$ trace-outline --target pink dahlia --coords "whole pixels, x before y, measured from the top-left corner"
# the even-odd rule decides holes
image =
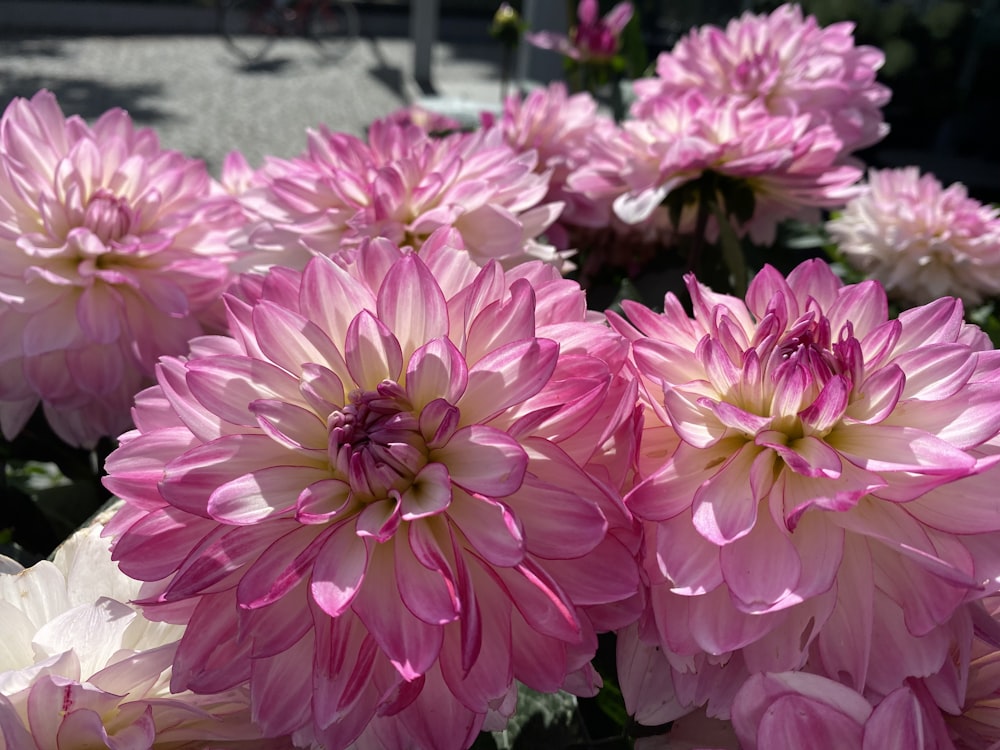
[[[611,118],[599,113],[597,101],[587,92],[568,95],[565,84],[556,81],[546,88],[536,89],[524,97],[513,95],[505,101],[502,117],[497,125],[502,130],[505,141],[520,153],[535,151],[538,156],[535,172],[550,173],[548,200],[560,202],[565,206],[558,222],[597,228],[606,226],[611,220],[610,200],[594,200],[568,187],[567,180],[571,172],[587,164],[592,156],[591,140],[599,136],[610,140],[618,135],[617,127]]]
[[[0,556],[0,610],[5,628],[0,653],[0,748],[15,750],[146,750],[150,748],[239,748],[291,750],[289,739],[264,740],[250,721],[249,691],[243,686],[212,695],[170,692],[170,663],[185,628],[147,620],[129,602],[138,596],[140,584],[122,574],[111,560],[107,542],[101,539],[101,526],[95,525],[74,534],[56,553],[53,562],[41,561],[27,570]]]
[[[704,654],[718,664],[737,651],[748,672],[799,670],[808,656],[812,671],[885,696],[909,677],[937,672],[950,653],[950,619],[962,603],[1000,588],[1000,521],[995,496],[1000,426],[1000,357],[982,331],[964,323],[961,302],[945,298],[888,320],[885,291],[876,281],[844,286],[823,261],[802,263],[786,279],[769,266],[756,275],[744,300],[714,293],[687,277],[695,317],[689,318],[676,297],[667,294],[662,315],[627,301],[623,306],[635,327],[612,315],[614,327],[633,339],[634,360],[644,382],[646,419],[639,455],[639,481],[625,503],[645,523],[650,600],[658,643],[675,663],[693,670]]]
[[[945,188],[932,174],[920,175],[917,167],[870,171],[865,191],[848,203],[842,213],[826,224],[826,228],[850,264],[883,284],[889,294],[912,304],[924,304],[946,295],[959,297],[967,304],[980,304],[984,298],[1000,294],[1000,211],[968,196],[965,186],[958,182]]]
[[[523,264],[505,274],[495,261],[473,272],[433,237],[426,259],[376,239],[351,256],[315,257],[301,273],[275,266],[267,277],[248,276],[240,295],[227,298],[233,338],[204,338],[194,342],[190,358],[163,358],[156,386],[138,395],[135,425],[107,461],[107,487],[127,502],[112,524],[115,558],[129,575],[152,582],[143,605],[165,617],[191,617],[174,662],[174,688],[213,692],[249,680],[255,719],[273,736],[293,731],[298,741],[328,748],[363,747],[464,748],[484,726],[500,727],[515,705],[515,680],[542,691],[593,693],[599,680],[588,663],[596,648],[595,631],[621,627],[636,616],[635,532],[618,494],[632,456],[634,385],[624,374],[628,343],[601,323],[588,322],[582,290],[542,263]]]
[[[204,322],[230,278],[227,263],[232,254],[223,241],[234,217],[217,202],[216,190],[202,162],[162,149],[151,129],[135,129],[124,110],[110,110],[91,127],[77,116],[64,117],[52,93],[41,91],[30,100],[13,99],[0,120],[0,246],[4,259],[0,272],[0,324],[5,332],[0,345],[0,426],[6,439],[13,439],[40,402],[52,429],[69,444],[88,447],[104,436],[114,436],[129,425],[129,407],[134,394],[151,381],[153,367],[159,355],[185,352],[188,340],[205,332]]]
[[[741,102],[730,98],[709,98],[695,91],[674,98],[657,100],[644,117],[625,121],[616,136],[593,138],[591,160],[568,177],[569,187],[593,198],[612,197],[615,214],[629,224],[645,221],[670,193],[709,172],[731,181],[737,181],[752,192],[754,200],[753,216],[737,230],[762,243],[772,242],[778,221],[792,217],[818,218],[818,207],[841,206],[856,193],[855,183],[863,174],[859,167],[840,163],[841,140],[828,125],[812,126],[806,116],[771,115],[760,101]]]
[[[548,31],[529,33],[525,34],[526,41],[539,48],[552,50],[579,62],[606,61],[614,57],[619,50],[621,34],[632,17],[634,10],[631,2],[618,2],[603,18],[599,14],[599,0],[580,0],[577,9],[577,24],[571,28],[568,36]]]
[[[730,96],[740,103],[760,102],[771,114],[789,117],[805,116],[811,127],[825,125],[832,127],[846,154],[881,140],[888,132],[881,109],[890,99],[890,90],[875,80],[885,55],[873,46],[855,46],[852,23],[844,22],[821,28],[813,16],[803,16],[800,6],[786,3],[767,16],[748,13],[730,22],[725,30],[709,25],[691,31],[669,52],[660,53],[656,67],[657,77],[635,81],[634,115],[644,117],[654,110],[657,102],[697,91],[708,97]]]
[[[560,214],[561,203],[542,203],[548,191],[548,175],[536,173],[537,155],[532,152],[516,153],[496,130],[456,133],[436,139],[419,127],[377,120],[370,128],[367,141],[323,128],[309,133],[307,152],[293,160],[268,159],[258,173],[264,187],[246,192],[243,203],[261,219],[249,228],[250,259],[262,265],[280,264],[301,269],[313,254],[331,255],[358,246],[371,237],[386,237],[398,245],[418,249],[437,228],[452,227],[460,233],[468,253],[480,266],[495,258],[508,266],[537,257],[563,267],[563,256],[538,239]]]

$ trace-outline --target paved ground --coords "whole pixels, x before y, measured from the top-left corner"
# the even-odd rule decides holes
[[[291,38],[278,40],[268,63],[251,68],[241,64],[217,37],[209,34],[122,36],[48,36],[26,31],[0,36],[0,100],[5,104],[13,96],[29,96],[42,87],[54,91],[66,112],[94,118],[110,107],[124,107],[138,124],[155,127],[164,146],[204,159],[215,174],[228,150],[240,149],[255,166],[264,155],[291,156],[303,149],[306,129],[324,123],[333,129],[360,135],[369,122],[422,96],[413,79],[413,45],[405,35],[406,23],[378,25],[362,19],[363,36],[342,58],[334,62],[324,61],[309,43]],[[487,35],[488,19],[463,19],[460,26],[444,24],[434,53],[433,82],[439,99],[426,100],[448,108],[469,111],[500,104],[500,50]]]

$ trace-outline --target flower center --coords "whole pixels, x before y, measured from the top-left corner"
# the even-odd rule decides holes
[[[349,482],[354,496],[364,501],[372,501],[386,498],[392,490],[402,492],[412,485],[417,474],[427,462],[427,448],[416,417],[404,390],[396,382],[386,380],[380,383],[374,391],[353,390],[349,395],[347,404],[329,415],[327,425],[329,435],[328,450],[331,465],[344,481]]]
[[[832,340],[829,321],[821,316],[818,321],[810,316],[800,320],[788,331],[779,343],[776,349],[779,370],[795,365],[804,368],[814,382],[820,385],[824,384],[834,376],[842,372],[843,368],[831,346]]]
[[[126,200],[115,195],[104,188],[100,188],[91,198],[86,208],[83,221],[85,227],[105,243],[117,240],[128,234],[132,228],[135,220],[135,215]]]

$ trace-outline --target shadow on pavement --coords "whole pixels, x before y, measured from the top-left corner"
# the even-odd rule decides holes
[[[125,108],[138,123],[151,125],[169,120],[172,116],[152,102],[163,95],[163,86],[156,82],[136,84],[117,84],[96,78],[53,75],[41,75],[13,70],[2,63],[7,58],[23,60],[31,57],[58,58],[65,57],[64,42],[58,37],[10,38],[0,37],[0,106],[5,107],[7,102],[16,97],[30,98],[41,89],[48,89],[55,94],[66,114],[78,114],[91,121],[112,107]]]

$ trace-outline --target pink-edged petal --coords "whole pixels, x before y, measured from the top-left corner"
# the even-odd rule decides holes
[[[222,582],[229,582],[233,573],[252,563],[258,554],[270,544],[275,534],[275,526],[262,524],[231,528],[221,527],[189,555],[160,597],[164,601],[170,601],[208,592],[214,592],[213,587]]]
[[[852,425],[842,424],[827,436],[827,442],[859,467],[872,471],[910,471],[932,475],[942,475],[957,478],[969,474],[975,466],[975,460],[964,451],[931,434],[910,427],[881,424],[877,425]]]
[[[801,421],[817,434],[822,435],[827,432],[840,421],[849,402],[850,386],[844,377],[836,376],[827,381],[822,390],[813,403],[801,412]]]
[[[761,417],[734,406],[725,402],[717,402],[704,398],[699,400],[699,405],[703,406],[714,415],[718,423],[729,429],[737,431],[751,438],[759,432],[768,428],[772,421],[770,417]]]
[[[537,633],[570,642],[578,641],[581,634],[581,624],[570,600],[542,566],[526,558],[522,563],[512,568],[500,568],[495,571],[507,589],[513,603],[525,620]]]
[[[821,477],[833,479],[839,478],[842,466],[840,455],[823,441],[813,436],[807,436],[793,441],[788,446],[772,440],[787,438],[784,434],[771,431],[757,435],[755,444],[772,449],[793,472],[812,478]]]
[[[846,535],[841,563],[837,575],[836,606],[817,637],[815,651],[825,673],[841,675],[841,681],[857,690],[862,690],[866,682],[872,648],[872,633],[874,617],[874,574],[868,542],[853,535]]]
[[[432,625],[443,625],[456,620],[461,616],[462,608],[454,576],[442,557],[429,566],[418,557],[409,540],[400,539],[395,546],[395,571],[397,584],[404,604],[411,613],[422,621]],[[426,552],[426,547],[421,547],[418,540],[418,549],[421,553]]]
[[[431,452],[428,460],[445,465],[453,482],[471,493],[479,493],[493,497],[502,497],[517,491],[523,481],[529,458],[520,443],[501,430],[484,425],[474,424],[458,430],[446,445]]]
[[[1000,531],[1000,495],[996,491],[998,479],[996,471],[986,471],[934,489],[907,503],[906,511],[920,522],[945,533],[958,534],[972,534]],[[955,512],[955,497],[961,497],[961,514]]]
[[[442,626],[425,623],[410,612],[403,604],[397,581],[392,547],[387,545],[376,545],[372,548],[364,584],[353,601],[353,609],[362,620],[377,643],[404,680],[411,681],[423,674],[437,661],[443,641],[443,630]]]
[[[558,343],[547,339],[533,339],[511,343],[495,350],[478,361],[470,368],[467,388],[459,403],[463,424],[483,422],[538,393],[547,383],[555,368],[559,350]]]
[[[295,517],[298,522],[308,524],[323,523],[339,513],[348,509],[351,498],[351,488],[348,483],[338,479],[325,478],[303,489],[296,502],[296,513]]]
[[[463,356],[448,338],[438,338],[429,341],[415,350],[409,360],[406,372],[406,391],[414,408],[418,410],[440,397],[452,404],[457,403],[465,391],[468,380],[468,370]]]
[[[896,409],[906,381],[903,371],[896,366],[888,366],[877,371],[855,390],[852,401],[845,410],[846,416],[856,421],[871,424],[876,424],[884,420]]]
[[[748,442],[728,459],[712,477],[701,485],[694,495],[692,509],[694,525],[704,537],[715,544],[724,545],[749,533],[756,521],[758,500],[752,488],[746,480],[751,473],[751,467],[761,449]]]
[[[841,512],[850,510],[866,495],[885,486],[885,481],[877,474],[864,470],[844,461],[840,468],[840,475],[833,479],[822,476],[811,477],[792,471],[782,471],[774,487],[772,498],[780,500],[781,512],[789,529],[793,531],[802,515],[812,508]]]
[[[693,640],[698,648],[712,654],[720,654],[737,650],[757,641],[774,628],[784,613],[772,612],[757,614],[746,614],[735,608],[726,587],[721,586],[701,596],[683,597],[688,607],[686,620],[683,624],[685,636]]]
[[[955,343],[930,346],[922,346],[915,350],[900,355],[894,359],[893,364],[900,367],[905,374],[905,385],[900,398],[904,400],[913,398],[925,401],[933,401],[951,397],[964,388],[976,367],[976,358],[967,345]]]
[[[732,719],[742,746],[750,750],[764,750],[781,747],[799,747],[860,748],[864,725],[871,713],[871,706],[860,694],[825,677],[801,672],[754,674],[742,686],[734,699]]]
[[[76,313],[81,330],[89,340],[98,343],[108,343],[116,340],[121,332],[120,324],[122,303],[120,295],[111,286],[99,283],[95,283],[86,287],[78,299]]]
[[[302,370],[301,381],[299,385],[300,392],[311,409],[318,414],[328,413],[345,404],[345,395],[344,383],[336,373],[324,366],[315,364],[306,364]]]
[[[729,444],[724,441],[709,449],[701,450],[692,447],[685,443],[681,444],[656,472],[645,479],[629,492],[625,501],[630,510],[642,519],[652,521],[666,521],[690,507],[694,495],[702,483],[711,478],[713,472],[704,470],[706,466],[713,466],[716,462],[721,463],[733,453]]]
[[[129,725],[109,735],[101,715],[91,710],[76,710],[68,712],[60,723],[57,740],[57,750],[69,750],[80,747],[84,743],[107,747],[110,750],[145,750],[153,745],[156,735],[156,727],[154,722],[152,706],[147,706],[141,715],[131,721]]]
[[[241,525],[254,524],[273,517],[286,514],[294,508],[301,492],[301,488],[328,478],[328,470],[317,468],[286,466],[271,466],[255,470],[222,484],[210,494],[207,505],[207,511],[212,518],[223,523]]]
[[[377,308],[378,316],[394,334],[399,343],[405,361],[419,347],[432,340],[447,336],[449,332],[449,317],[443,292],[434,277],[417,255],[409,253],[392,266],[379,289]]]
[[[670,423],[684,442],[696,448],[708,448],[728,435],[728,429],[712,412],[710,401],[701,397],[678,388],[672,388],[664,392],[664,404]]]
[[[510,286],[510,299],[495,301],[483,308],[467,326],[465,349],[467,360],[474,362],[488,353],[508,344],[533,337],[536,333],[535,316],[536,303],[534,290],[530,283],[523,279],[518,279]]]
[[[905,750],[909,748],[928,747],[924,719],[924,713],[916,696],[908,686],[902,686],[880,701],[865,725],[862,750]],[[953,743],[939,717],[937,722],[943,731],[936,744],[939,747],[947,747]],[[933,710],[938,713],[936,705]]]
[[[148,513],[131,526],[114,544],[113,559],[117,560],[121,569],[128,575],[139,580],[158,580],[177,570],[190,550],[198,545],[209,534],[214,523],[172,507],[164,507]]]
[[[326,614],[332,617],[338,617],[348,609],[363,584],[370,557],[370,543],[355,534],[349,523],[339,526],[326,540],[318,551],[310,581],[310,591],[313,599]]]
[[[440,668],[444,679],[455,697],[471,710],[479,710],[494,703],[497,697],[504,694],[513,681],[511,606],[509,598],[505,596],[494,581],[482,574],[475,583],[475,588],[482,600],[482,612],[475,598],[471,599],[463,613],[461,628],[446,628],[444,646],[441,653]],[[490,647],[482,649],[467,645],[485,642]],[[475,635],[466,636],[465,630],[475,629]]]
[[[374,390],[383,380],[396,380],[402,371],[403,359],[399,342],[387,326],[366,310],[353,319],[346,334],[345,355],[348,370],[354,383],[365,390]]]
[[[605,536],[608,527],[607,520],[596,503],[571,491],[547,482],[540,481],[533,476],[527,476],[519,491],[509,502],[524,528],[528,551],[542,558],[554,560],[580,558],[600,543]],[[574,529],[572,534],[565,533],[568,528]]]
[[[653,531],[655,538],[651,540],[656,560],[648,561],[646,565],[655,564],[657,572],[663,576],[671,586],[671,591],[684,596],[696,596],[714,590],[724,582],[720,561],[720,548],[708,541],[695,530],[687,519],[677,518],[657,525]]]
[[[460,491],[455,491],[448,515],[471,546],[473,551],[493,565],[508,567],[520,563],[525,553],[523,530],[515,515],[503,504],[485,497],[469,495]]]
[[[239,642],[233,637],[235,629],[234,603],[231,591],[202,597],[191,616],[175,657],[170,686],[171,691],[180,692],[186,689],[198,690],[207,693],[221,692],[246,681],[250,675],[250,661],[247,657],[250,645],[248,641]]]
[[[328,436],[326,425],[315,412],[297,405],[274,399],[259,399],[249,403],[249,410],[256,418],[261,429],[276,441],[293,450],[308,449],[323,451],[327,450]]]
[[[262,552],[243,575],[236,590],[236,597],[241,607],[251,609],[265,606],[279,600],[299,582],[308,575],[318,554],[326,540],[336,527],[324,529],[316,526],[301,526],[292,529],[276,539]]]
[[[186,364],[186,382],[192,396],[207,410],[232,424],[248,426],[257,424],[249,408],[249,404],[256,400],[269,397],[293,402],[299,399],[296,380],[283,370],[265,361],[249,357],[220,355],[220,356],[192,360]]]
[[[310,634],[301,638],[284,653],[275,657],[257,657],[252,660],[251,680],[254,688],[251,692],[251,709],[267,736],[288,735],[306,724],[310,717],[310,682],[301,678],[301,664],[310,662],[314,649],[314,641]]]
[[[446,465],[435,463],[428,463],[418,473],[411,484],[401,495],[400,508],[402,521],[410,521],[438,514],[447,509],[450,504],[452,496],[451,479]]]
[[[293,311],[274,303],[264,300],[255,304],[251,317],[256,340],[262,352],[270,361],[296,376],[300,375],[303,365],[309,363],[328,364],[341,362],[341,353],[327,335],[319,326]]]
[[[357,535],[364,537],[371,537],[375,542],[382,543],[388,541],[395,533],[401,524],[400,501],[395,497],[370,502],[358,515],[355,527]]]
[[[242,434],[223,437],[192,449],[167,464],[160,487],[161,494],[168,502],[193,513],[205,514],[210,496],[216,489],[229,482],[263,468],[281,466],[314,469],[324,468],[326,464],[324,460],[310,459],[299,453],[294,453],[275,443],[268,436]]]
[[[719,560],[724,578],[737,606],[742,610],[752,614],[777,609],[776,605],[785,601],[798,585],[802,567],[797,550],[790,538],[776,527],[766,514],[759,519],[749,534],[721,548]]]
[[[377,300],[365,284],[360,284],[349,273],[325,256],[319,256],[311,260],[303,272],[300,296],[301,313],[319,324],[339,341],[344,336],[351,321],[363,310],[375,313]]]

